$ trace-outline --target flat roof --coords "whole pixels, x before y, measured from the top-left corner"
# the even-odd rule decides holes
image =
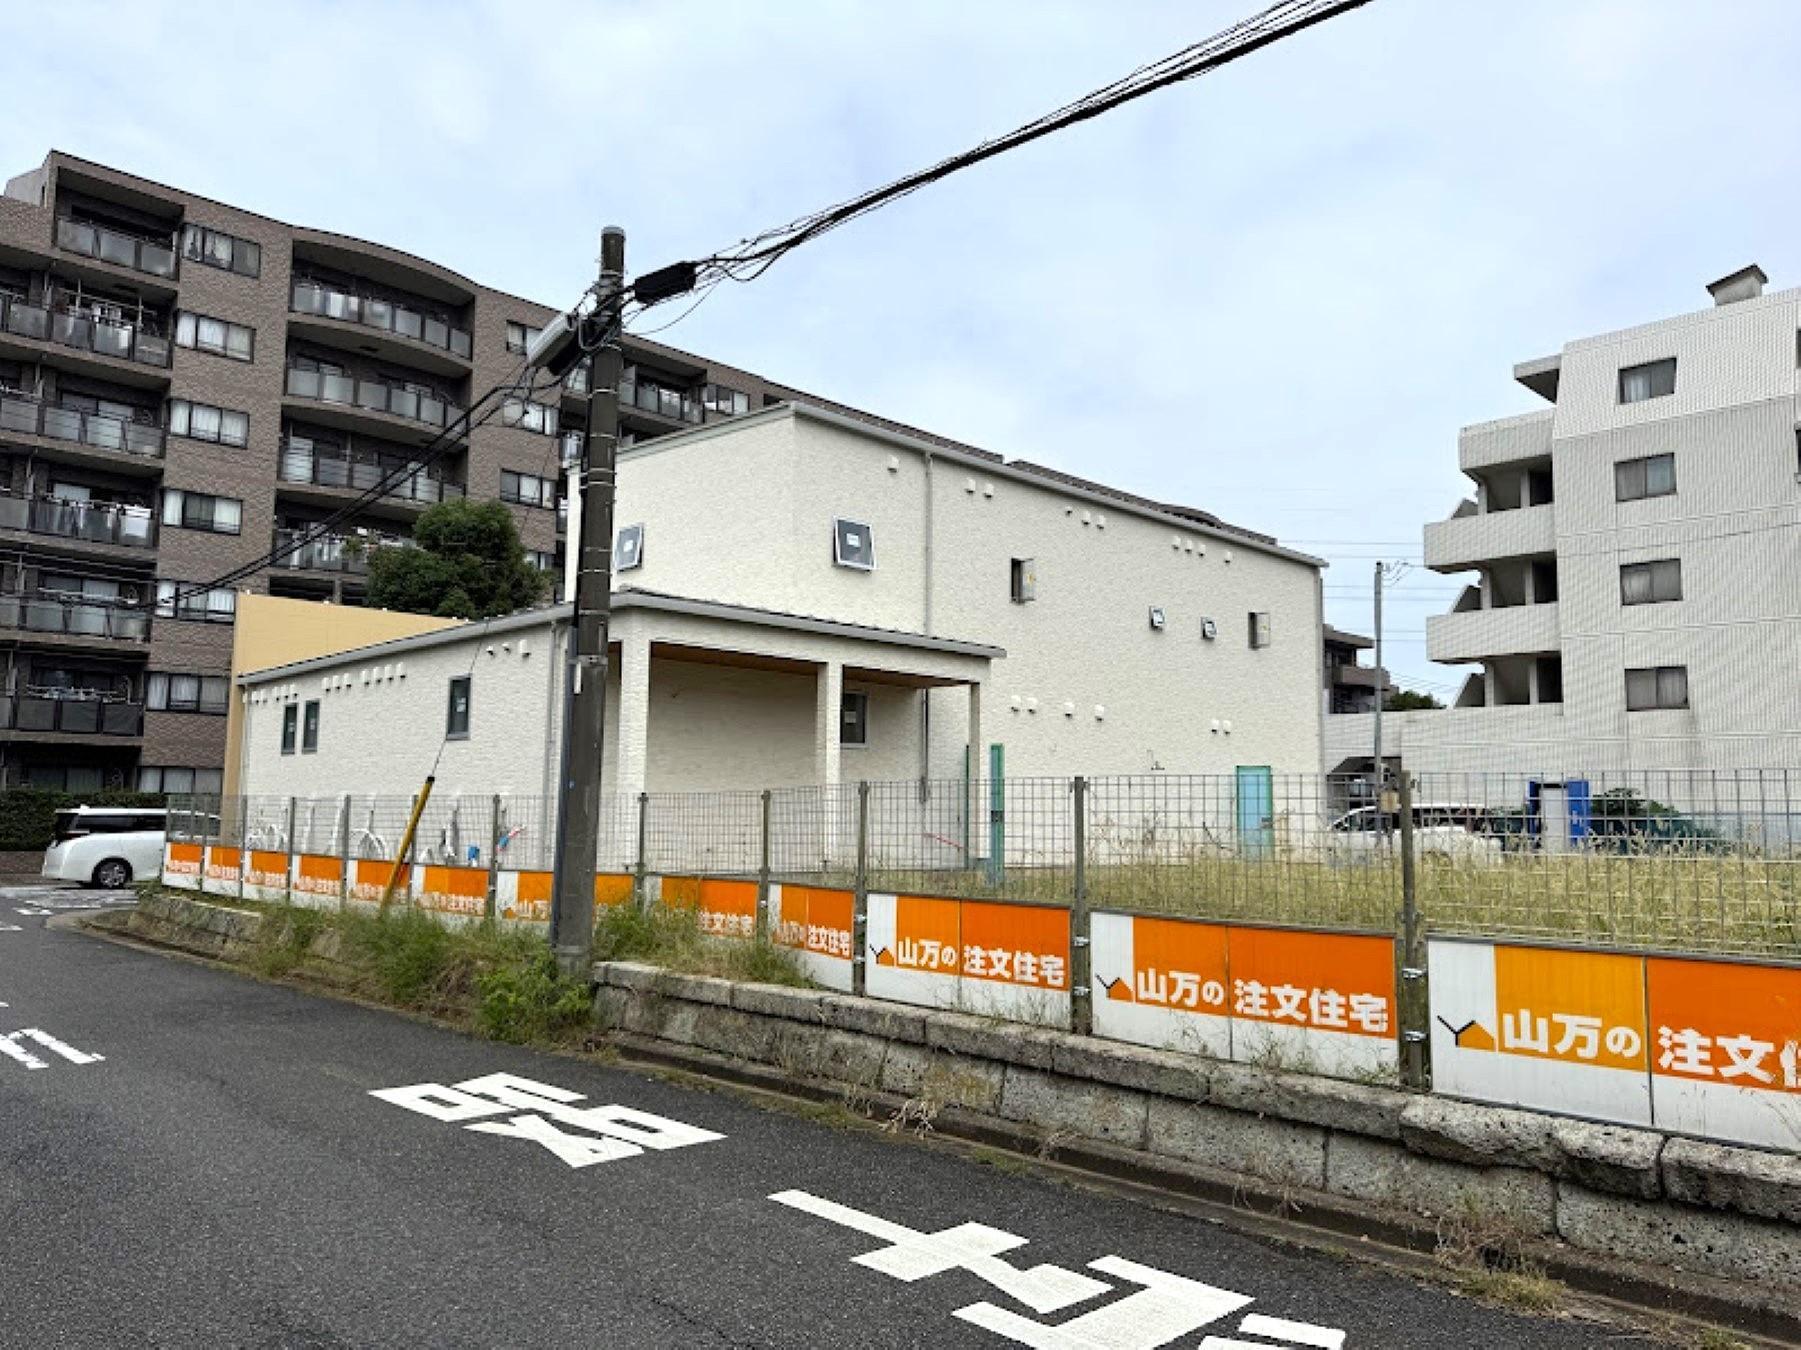
[[[612,593],[612,612],[639,611],[687,615],[791,632],[846,638],[882,645],[990,660],[1004,659],[1006,649],[985,644],[643,590],[624,588]],[[568,624],[574,606],[565,602],[521,611],[488,620],[474,620],[453,627],[361,646],[327,655],[236,675],[238,685],[249,686],[328,669],[352,661],[380,659],[474,639],[479,640],[547,625]]]

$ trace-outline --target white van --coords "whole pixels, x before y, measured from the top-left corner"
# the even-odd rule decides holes
[[[134,878],[155,877],[160,873],[164,851],[166,811],[158,809],[80,807],[57,811],[53,841],[46,852],[42,873],[44,877],[115,889],[129,885]]]
[[[1495,833],[1490,813],[1482,807],[1452,803],[1417,803],[1412,806],[1416,855],[1429,860],[1488,862],[1499,861],[1503,844]],[[1370,805],[1354,809],[1330,823],[1331,837],[1336,849],[1356,855],[1399,848],[1399,819],[1396,813],[1385,813]]]

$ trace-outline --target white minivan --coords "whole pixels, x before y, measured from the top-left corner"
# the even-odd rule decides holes
[[[53,841],[46,852],[42,873],[46,878],[74,881],[93,886],[116,889],[129,885],[134,878],[155,877],[160,873],[164,851],[166,812],[160,809],[79,807],[56,812]]]

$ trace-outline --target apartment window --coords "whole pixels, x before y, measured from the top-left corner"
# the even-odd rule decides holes
[[[1663,666],[1661,667],[1627,669],[1625,673],[1627,707],[1629,711],[1665,709],[1686,709],[1689,705],[1686,666]]]
[[[1677,364],[1675,357],[1623,368],[1619,371],[1619,401],[1622,405],[1674,394]]]
[[[188,223],[183,230],[183,256],[187,259],[254,278],[260,275],[260,245],[214,229]]]
[[[838,517],[834,522],[834,560],[838,566],[868,571],[874,568],[873,538],[871,530],[866,524]]]
[[[503,403],[501,416],[504,424],[519,427],[539,434],[555,435],[559,428],[559,411],[546,405],[518,398],[507,398]]]
[[[299,709],[297,705],[289,704],[283,708],[283,717],[281,743],[281,753],[288,756],[296,752],[297,742]]]
[[[152,672],[148,675],[146,689],[146,707],[158,711],[222,714],[228,711],[230,677],[166,672]]]
[[[245,413],[175,398],[170,403],[168,431],[172,434],[197,440],[244,447],[248,440],[248,417]]]
[[[840,740],[843,746],[862,747],[868,745],[868,710],[869,696],[866,692],[846,690],[842,692]]]
[[[467,739],[470,733],[471,699],[472,677],[460,676],[449,680],[447,719],[445,736],[449,739]]]
[[[207,352],[245,362],[253,360],[254,332],[251,328],[219,319],[184,311],[178,314],[175,339],[177,346]]]
[[[229,588],[196,589],[191,584],[160,578],[157,582],[156,616],[165,618],[222,623],[232,623],[235,619],[236,591]]]
[[[234,535],[241,532],[241,500],[178,489],[165,488],[163,494],[162,523],[167,526],[201,530]]]
[[[1681,564],[1679,558],[1623,565],[1620,569],[1621,601],[1622,605],[1637,605],[1676,601],[1682,598]]]
[[[1272,626],[1270,613],[1265,611],[1248,612],[1248,632],[1249,646],[1253,649],[1268,648],[1272,643]]]
[[[1035,558],[1012,558],[1010,564],[1010,596],[1013,603],[1026,603],[1035,599],[1036,589]]]
[[[317,699],[305,702],[303,711],[301,753],[312,753],[317,751],[319,740],[320,710],[321,705]]]
[[[1620,461],[1615,464],[1616,502],[1623,502],[1674,494],[1676,490],[1676,478],[1673,453],[1663,454]]]
[[[527,550],[526,555],[527,562],[535,568],[544,572],[555,572],[560,571],[557,562],[556,555],[552,552],[537,550]]]
[[[747,393],[722,384],[710,383],[703,388],[703,402],[707,410],[724,415],[740,415],[749,411],[749,397]]]
[[[506,327],[505,347],[509,351],[523,354],[542,331],[539,327],[509,320]]]
[[[557,502],[557,484],[554,480],[504,469],[501,474],[500,498],[504,501],[538,508],[555,509]]]
[[[643,558],[644,526],[639,523],[621,528],[615,543],[614,556],[614,571],[619,572],[640,568]]]
[[[141,766],[138,771],[137,791],[173,795],[218,796],[222,790],[222,769],[163,766]]]

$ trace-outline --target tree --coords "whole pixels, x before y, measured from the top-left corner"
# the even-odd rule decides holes
[[[1431,694],[1401,689],[1397,689],[1389,693],[1384,704],[1384,711],[1402,711],[1436,709],[1442,709],[1444,705],[1437,697]]]
[[[383,547],[372,553],[369,565],[368,603],[374,607],[463,619],[481,619],[504,614],[542,602],[548,590],[548,576],[526,560],[514,519],[502,503],[452,499],[433,506],[421,515],[414,529],[414,547]]]

